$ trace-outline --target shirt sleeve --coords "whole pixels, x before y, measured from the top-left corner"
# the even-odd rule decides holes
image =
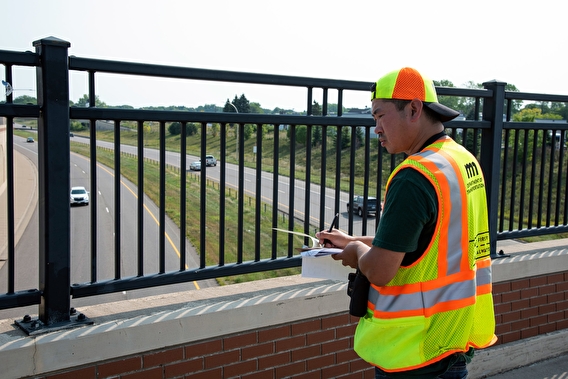
[[[432,185],[424,175],[412,168],[406,168],[399,171],[392,180],[388,188],[380,221],[373,243],[374,246],[398,252],[408,253],[420,251],[421,255],[432,236],[437,216],[437,197]]]

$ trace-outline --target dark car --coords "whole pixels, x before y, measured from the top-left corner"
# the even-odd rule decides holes
[[[34,138],[32,137],[27,137],[26,141],[30,143],[33,143],[34,142]]]
[[[376,215],[379,210],[380,212],[380,207],[375,197],[368,197],[366,202],[364,196],[355,196],[353,199],[353,207],[350,207],[351,203],[347,203],[347,212],[352,211],[356,213],[362,217],[365,209],[365,203],[367,208],[367,214],[369,215],[371,214]]]

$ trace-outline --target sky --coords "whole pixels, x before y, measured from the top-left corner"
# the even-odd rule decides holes
[[[457,87],[464,87],[469,80],[478,83],[497,80],[513,84],[522,92],[568,95],[568,75],[565,68],[565,20],[568,5],[556,0],[479,0],[475,1],[441,0],[360,0],[290,0],[277,2],[268,0],[159,0],[105,0],[87,1],[65,0],[0,0],[3,12],[0,50],[34,51],[33,42],[48,37],[55,37],[70,42],[69,56],[209,69],[373,82],[386,73],[405,66],[413,67],[435,80],[449,80]],[[278,89],[238,84],[207,83],[169,79],[155,79],[97,74],[96,89],[100,100],[110,105],[131,105],[135,107],[169,105],[193,107],[208,104],[224,105],[226,100],[245,94],[248,100],[268,109],[277,107],[302,111],[306,108],[305,89]],[[15,97],[23,95],[35,96],[35,70],[31,68],[16,68],[12,85]],[[86,73],[71,73],[70,78],[70,100],[76,101],[88,92]],[[344,107],[370,107],[369,94],[344,94]],[[321,92],[316,91],[313,98],[321,104]],[[337,103],[336,94],[330,93],[329,102]]]

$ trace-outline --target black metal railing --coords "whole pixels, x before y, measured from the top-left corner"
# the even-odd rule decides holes
[[[39,319],[46,325],[69,321],[70,299],[165,285],[296,267],[301,266],[296,238],[291,235],[284,238],[272,228],[302,229],[307,234],[326,227],[335,213],[343,213],[341,228],[351,233],[371,234],[381,219],[345,213],[345,205],[354,195],[373,196],[381,200],[386,177],[403,157],[387,155],[373,140],[374,119],[342,112],[345,92],[369,92],[370,83],[351,81],[220,71],[68,57],[69,43],[53,38],[35,41],[36,53],[0,52],[0,62],[5,66],[6,80],[11,81],[13,66],[36,67],[39,105],[15,105],[11,95],[0,106],[0,117],[6,117],[6,171],[7,215],[6,272],[7,292],[0,296],[0,309],[39,304]],[[482,166],[487,183],[492,255],[496,256],[496,240],[568,232],[568,200],[565,145],[566,124],[524,123],[511,121],[512,100],[568,103],[568,96],[505,92],[505,82],[484,82],[485,89],[437,88],[440,96],[471,98],[474,105],[474,119],[447,122],[448,133],[477,156]],[[306,114],[285,115],[218,112],[191,112],[104,108],[96,108],[96,76],[102,73],[188,80],[213,81],[305,88]],[[26,117],[38,119],[39,215],[39,289],[15,289],[14,188],[14,119]],[[86,120],[89,126],[89,183],[92,193],[89,214],[89,277],[76,284],[71,284],[71,235],[69,193],[71,160],[69,134],[70,120]],[[112,252],[99,246],[102,226],[97,190],[101,185],[96,125],[102,119],[114,125],[112,148],[114,169],[112,204],[114,217]],[[179,197],[176,201],[178,241],[171,241],[167,231],[170,216],[167,212],[168,182],[167,125],[176,121],[182,124],[179,146]],[[136,144],[134,148],[136,181],[134,212],[124,215],[127,199],[121,192],[123,185],[122,167],[125,160],[121,123],[135,122]],[[188,154],[186,125],[199,125],[200,147],[197,157],[204,163],[211,141],[215,140],[219,168],[204,166],[196,187],[187,188],[192,183],[186,162]],[[148,121],[160,126],[155,188],[147,188],[145,162],[149,152],[144,146],[144,126]],[[69,107],[69,72],[88,72],[90,107]],[[151,249],[146,246],[146,193],[155,189],[158,208],[156,242]],[[246,161],[246,125],[254,125],[255,162]],[[322,115],[313,115],[314,88],[322,92]],[[188,209],[190,192],[199,192],[200,210]],[[113,262],[113,275],[102,275],[98,270],[103,260]],[[229,152],[229,137],[234,125],[236,129],[236,157]],[[210,124],[220,124],[219,135],[213,136],[208,130]],[[263,127],[275,128],[270,140],[263,137]],[[135,220],[127,231],[123,230],[126,216]],[[337,103],[338,114],[327,112],[330,103]],[[213,227],[219,230],[214,242],[207,232]],[[179,254],[172,266],[170,244]],[[288,138],[279,132],[281,124],[289,129]],[[306,134],[300,145],[296,139],[304,129]],[[124,261],[136,261],[134,268],[126,268]],[[279,152],[285,147],[287,159],[279,159]],[[189,262],[190,255],[198,260],[193,267]],[[145,263],[149,258],[158,262],[153,266]],[[337,99],[329,99],[329,92],[337,93]],[[231,222],[227,216],[236,214],[236,221]],[[197,231],[188,237],[190,227]],[[209,181],[213,172],[219,175]]]

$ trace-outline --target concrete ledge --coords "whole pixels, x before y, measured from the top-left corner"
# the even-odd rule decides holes
[[[568,240],[564,239],[560,239],[527,244],[517,243],[506,252],[510,257],[494,259],[492,263],[493,267],[493,283],[497,283],[534,276],[554,273],[568,270]]]

